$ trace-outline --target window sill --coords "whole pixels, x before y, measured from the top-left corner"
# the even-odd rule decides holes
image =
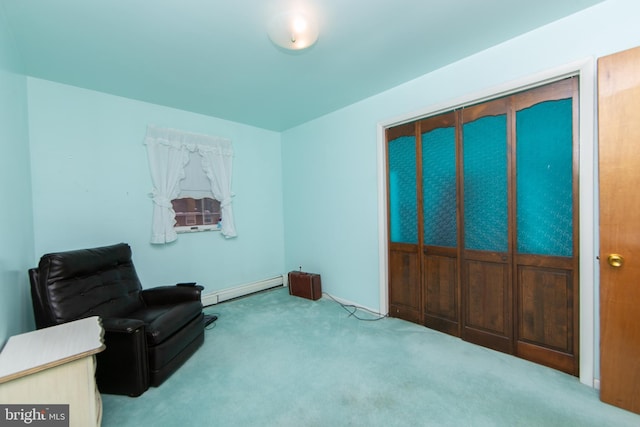
[[[221,231],[217,224],[215,225],[204,225],[188,226],[184,226],[174,227],[174,229],[178,234],[187,233],[199,232],[208,231]]]

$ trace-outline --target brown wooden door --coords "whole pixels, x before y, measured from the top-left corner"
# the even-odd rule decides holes
[[[600,400],[640,414],[640,196],[636,193],[640,185],[640,47],[598,59],[599,174],[600,184]],[[617,260],[615,253],[622,257]]]
[[[530,90],[514,97],[511,102],[515,113],[515,164],[514,185],[515,230],[513,278],[514,287],[515,353],[519,356],[575,375],[579,375],[579,312],[578,307],[579,295],[578,254],[579,250],[578,185],[579,153],[578,146],[578,78],[571,78]]]
[[[577,78],[570,78],[512,95],[387,129],[389,224],[389,314],[457,336],[474,343],[508,353],[576,375],[579,365],[578,303],[579,299],[578,184],[579,154],[577,141],[578,107]]]
[[[419,179],[416,162],[419,157],[419,145],[416,138],[415,122],[387,129],[387,173],[388,181],[389,279],[389,315],[409,321],[422,324],[422,300],[421,277],[422,272],[420,252],[420,225],[418,205],[419,187]]]
[[[423,313],[425,326],[456,336],[460,336],[460,302],[460,295],[458,275],[458,222],[457,142],[457,120],[455,111],[421,120],[418,124],[418,133],[421,146],[421,156],[420,166],[421,170],[422,250],[422,265]]]
[[[522,357],[575,375],[579,374],[578,297],[578,174],[579,156],[577,140],[578,116],[578,79],[572,78],[546,85],[487,103],[480,104],[463,110],[463,204],[464,231],[462,259],[463,339]]]
[[[462,219],[461,289],[462,293],[462,339],[503,352],[513,353],[513,308],[511,270],[511,250],[509,198],[511,159],[508,146],[508,98],[503,98],[464,109],[462,113]]]

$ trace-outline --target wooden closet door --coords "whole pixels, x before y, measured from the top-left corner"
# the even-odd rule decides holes
[[[422,120],[417,124],[421,142],[421,155],[423,239],[422,250],[423,274],[422,278],[424,321],[425,326],[459,337],[460,313],[460,295],[458,283],[458,250],[457,170],[456,139],[457,129],[456,112],[451,112]]]
[[[419,218],[417,158],[419,154],[419,146],[416,138],[415,123],[412,123],[387,129],[388,206],[389,254],[389,315],[416,323],[422,324],[422,315],[421,264],[419,246],[419,237],[420,233]]]
[[[571,78],[530,90],[512,98],[512,106],[515,116],[515,165],[513,178],[515,182],[515,238],[514,261],[515,353],[521,357],[578,376],[578,322],[579,318],[578,301],[579,282],[578,277],[578,167],[579,163],[578,138],[578,78]]]
[[[578,186],[579,153],[577,141],[578,107],[577,78],[570,78],[494,100],[387,129],[389,212],[389,275],[390,315],[419,323],[474,343],[578,375],[579,261]]]
[[[640,222],[640,198],[636,192],[640,185],[640,47],[598,59],[599,177],[600,183],[600,400],[634,412],[640,413]]]
[[[508,144],[508,100],[503,98],[475,106],[463,110],[462,141],[462,206],[463,216],[462,233],[461,286],[463,302],[462,337],[468,341],[504,352],[513,353],[513,298],[512,300],[509,203],[510,185],[510,158]]]

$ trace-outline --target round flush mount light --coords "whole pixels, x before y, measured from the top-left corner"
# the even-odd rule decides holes
[[[307,15],[303,13],[294,11],[287,11],[275,15],[269,23],[267,31],[270,39],[276,45],[288,50],[302,50],[310,47],[317,41],[318,35],[318,28],[316,23]]]

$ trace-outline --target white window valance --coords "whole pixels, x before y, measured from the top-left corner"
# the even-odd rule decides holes
[[[236,232],[233,218],[231,182],[233,150],[231,141],[224,138],[192,133],[179,130],[148,126],[144,142],[146,146],[153,187],[152,195],[153,203],[152,232],[151,243],[156,244],[170,243],[178,238],[174,228],[175,214],[171,203],[180,193],[180,183],[185,177],[185,168],[189,162],[191,153],[200,154],[202,169],[209,181],[211,192],[216,200],[220,201],[222,221],[221,234],[227,238],[236,237]]]

